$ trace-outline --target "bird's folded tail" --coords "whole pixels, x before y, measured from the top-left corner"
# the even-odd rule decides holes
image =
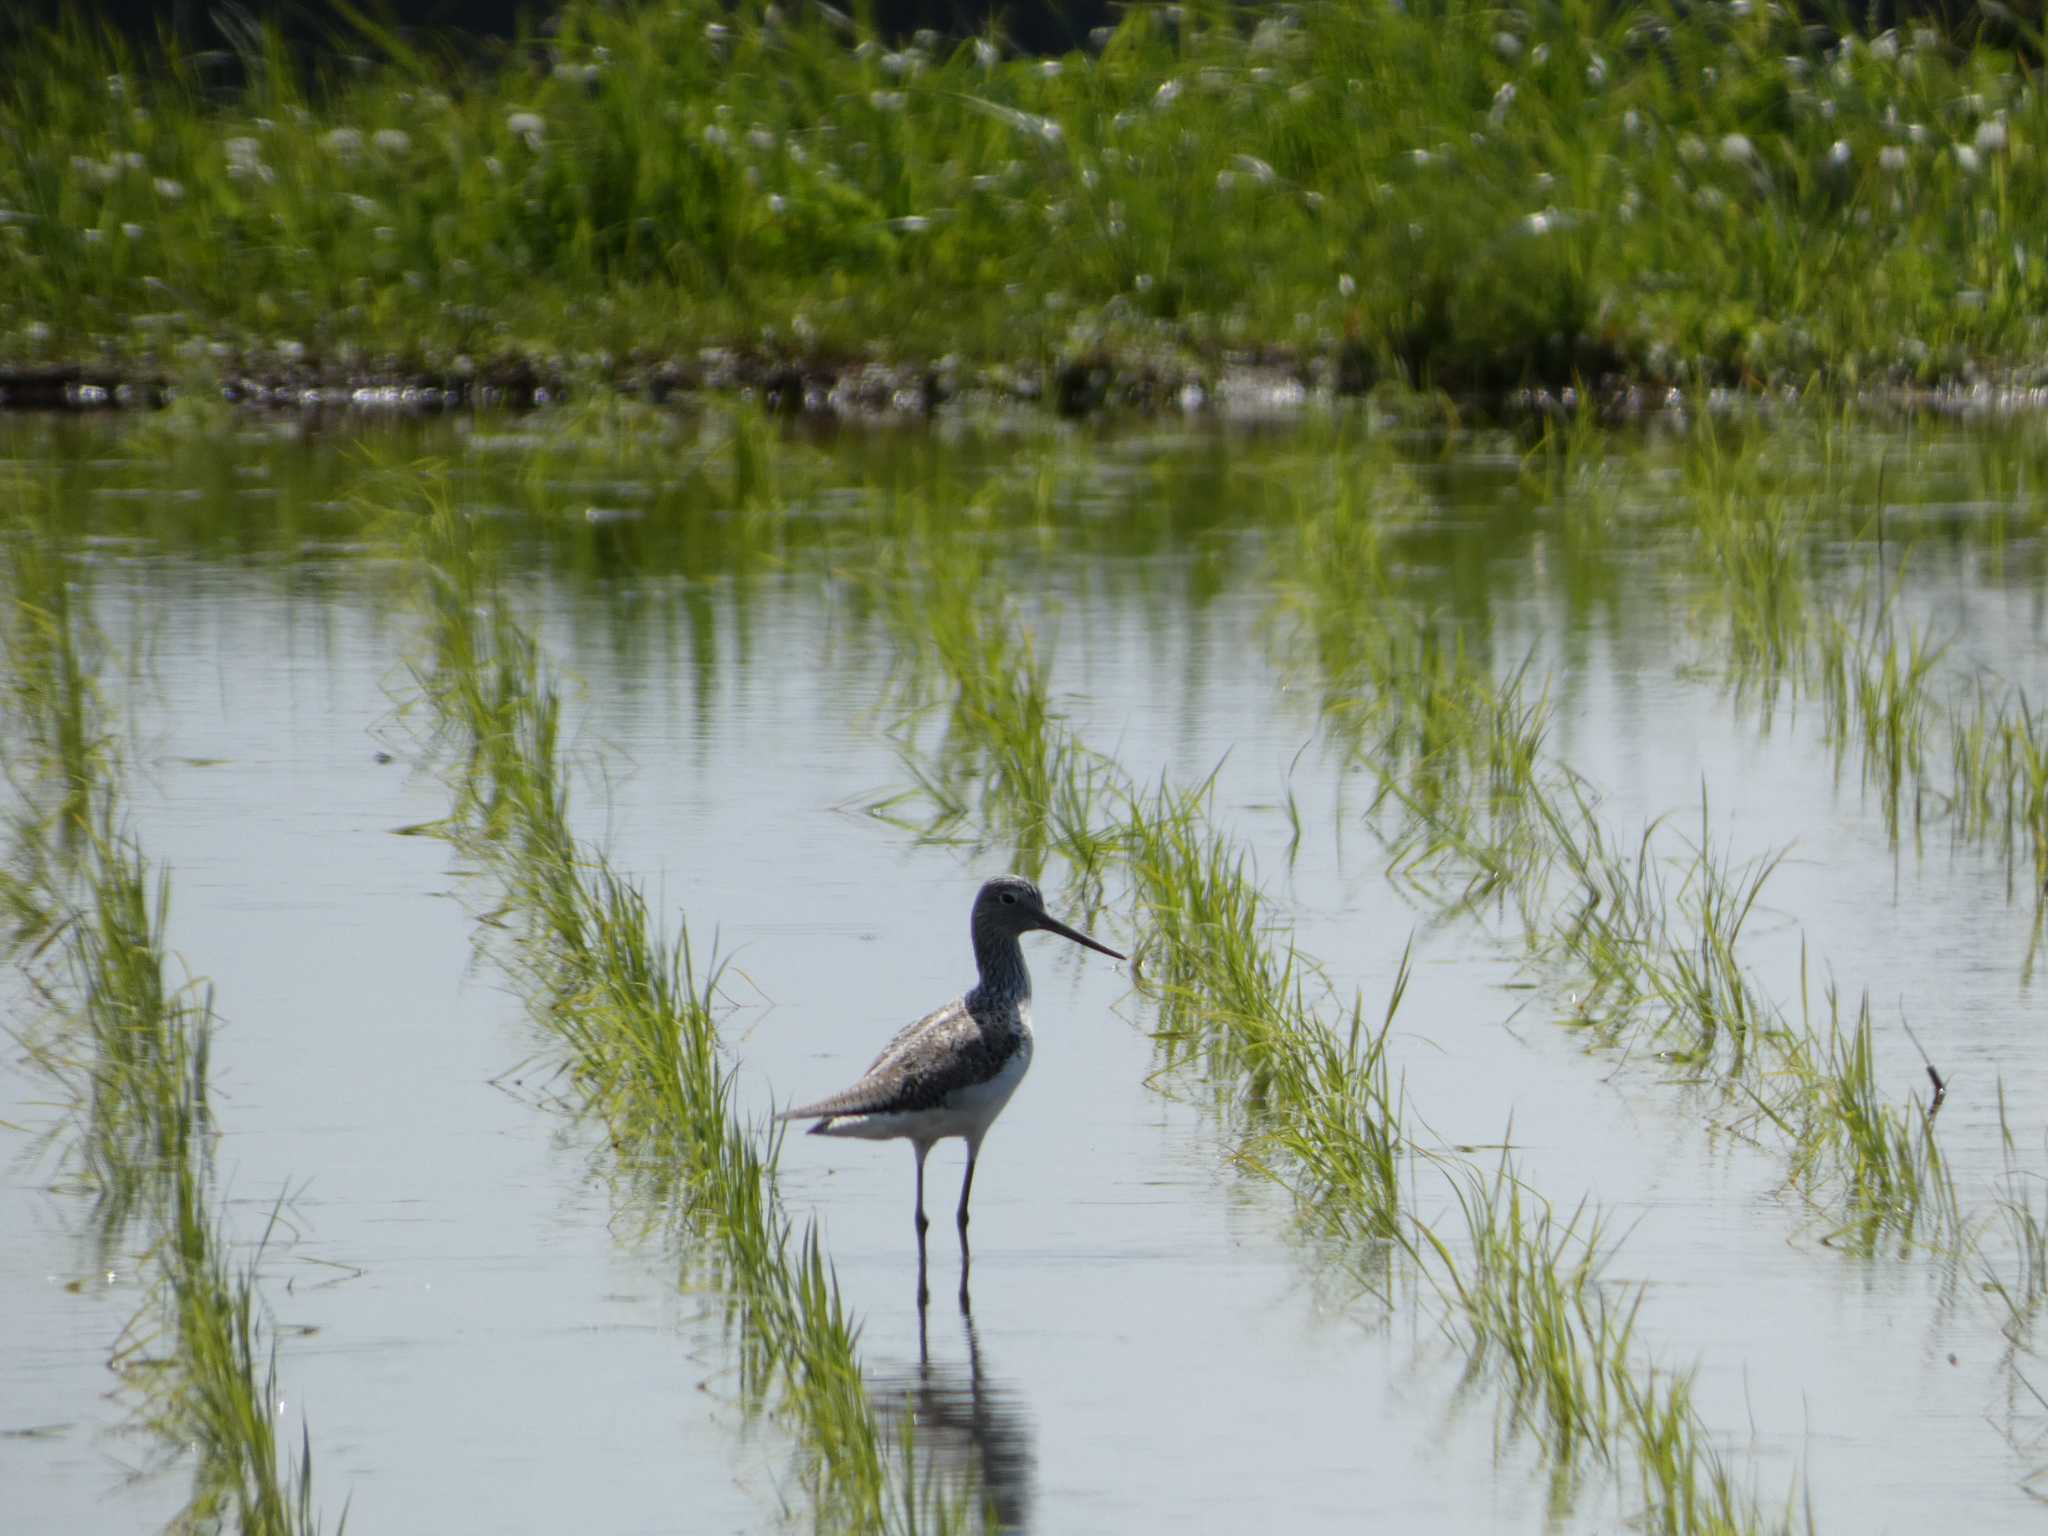
[[[811,1129],[814,1134],[835,1118],[875,1113],[892,1107],[887,1097],[872,1091],[864,1092],[856,1089],[847,1091],[807,1105],[782,1111],[773,1117],[777,1121],[817,1120],[821,1123]]]

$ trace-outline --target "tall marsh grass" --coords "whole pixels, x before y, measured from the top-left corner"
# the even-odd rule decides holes
[[[287,375],[405,361],[461,374],[506,355],[608,378],[717,344],[772,359],[904,358],[999,362],[1031,382],[1057,360],[1207,365],[1228,348],[1320,356],[1333,377],[1477,390],[1629,373],[1742,381],[1953,376],[1982,360],[2038,357],[2046,278],[2025,244],[2042,193],[2048,116],[2023,57],[1981,36],[1959,47],[1924,29],[1875,37],[1810,29],[1800,8],[1626,3],[1134,7],[1088,49],[1052,60],[1018,56],[1000,36],[883,38],[832,9],[703,0],[646,8],[571,0],[552,31],[485,64],[451,65],[373,30],[309,69],[251,28],[234,28],[234,63],[201,52],[148,58],[76,26],[19,52],[0,98],[0,360],[119,357],[197,382],[244,364]]]

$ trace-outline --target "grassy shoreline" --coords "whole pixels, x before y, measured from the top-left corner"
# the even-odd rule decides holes
[[[2048,358],[2048,272],[2025,238],[2048,183],[2048,113],[2020,53],[1922,30],[1860,38],[1755,5],[1567,2],[1530,11],[1473,4],[1134,8],[1097,52],[1023,58],[990,39],[885,42],[824,11],[691,3],[626,11],[572,2],[547,40],[510,49],[498,66],[444,65],[379,34],[358,42],[378,59],[308,76],[276,41],[247,41],[232,87],[203,55],[134,59],[116,42],[71,35],[25,49],[0,93],[0,367],[26,381],[53,369],[193,391],[262,380],[291,392],[352,379],[633,391],[741,387],[790,403],[841,393],[929,400],[981,386],[1078,410],[1222,390],[1233,368],[1294,394],[1387,387],[1494,397],[1525,388],[1735,385],[1857,389],[2032,377]]]

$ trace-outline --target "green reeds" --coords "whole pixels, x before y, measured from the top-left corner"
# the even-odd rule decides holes
[[[1900,837],[1902,808],[1910,803],[1916,829],[1922,813],[1920,789],[1924,786],[1931,706],[1930,681],[1943,649],[1917,627],[1908,627],[1902,642],[1881,605],[1877,611],[1851,621],[1835,614],[1816,627],[1814,641],[1821,693],[1839,761],[1849,740],[1857,740],[1864,785],[1876,788],[1890,837]]]
[[[1526,794],[1551,720],[1547,689],[1530,687],[1528,657],[1501,682],[1484,648],[1419,602],[1398,568],[1396,519],[1413,517],[1427,496],[1415,473],[1380,452],[1349,473],[1283,500],[1285,526],[1272,561],[1280,598],[1275,619],[1315,657],[1325,723],[1347,751],[1375,765],[1375,812],[1390,810],[1407,833],[1390,841],[1388,866],[1423,884],[1454,868],[1458,901],[1478,905],[1515,888],[1514,867],[1532,852]]]
[[[0,888],[17,943],[45,935],[56,916],[48,897],[64,881],[63,868],[81,855],[95,828],[94,796],[114,770],[114,754],[95,687],[93,655],[100,640],[73,598],[73,578],[46,499],[21,491],[0,534],[7,602],[0,616],[0,662],[14,739],[1,760],[15,794],[11,858],[0,874]]]
[[[190,1161],[211,1145],[207,1079],[211,1029],[211,1002],[170,986],[160,940],[168,915],[169,879],[160,872],[153,887],[139,848],[104,825],[96,834],[86,877],[87,903],[73,918],[66,935],[71,995],[83,1000],[83,1023],[91,1049],[77,1054],[68,1040],[58,1047],[82,1083],[85,1180],[100,1204],[100,1228],[110,1241],[126,1230],[131,1216],[146,1210],[153,1228],[166,1225],[169,1198]]]
[[[296,1457],[279,1440],[274,1407],[279,1401],[274,1343],[255,1280],[269,1232],[246,1265],[230,1264],[228,1234],[206,1209],[202,1179],[189,1169],[179,1170],[173,1224],[163,1237],[163,1310],[170,1316],[168,1358],[156,1356],[146,1332],[130,1336],[115,1361],[153,1402],[147,1417],[168,1442],[191,1446],[197,1454],[192,1493],[177,1525],[181,1529],[233,1528],[250,1536],[310,1536],[320,1528],[314,1512],[310,1429],[303,1429]]]
[[[920,645],[900,651],[895,693],[903,755],[933,811],[925,832],[939,836],[972,815],[1011,844],[1015,868],[1036,877],[1050,848],[1059,850],[1089,892],[1098,892],[1111,838],[1094,826],[1097,803],[1113,778],[1111,765],[1080,748],[1048,707],[1043,670],[1030,639],[1001,604],[986,613],[979,606],[989,590],[984,549],[934,528],[925,503],[918,499],[899,509],[892,565],[868,580],[886,620],[897,634],[921,634]],[[933,657],[948,685],[944,733],[935,748],[920,752],[915,742]]]
[[[2030,1174],[2020,1167],[2002,1079],[1998,1088],[1998,1104],[2004,1165],[1997,1204],[1998,1216],[2008,1239],[2012,1269],[2009,1274],[1987,1273],[1984,1288],[1998,1295],[2007,1309],[2006,1334],[2016,1348],[2028,1341],[2043,1300],[2048,1298],[2048,1188],[2038,1174]]]
[[[699,979],[685,932],[671,944],[655,935],[643,896],[570,829],[559,690],[535,641],[510,611],[469,517],[435,501],[417,519],[429,654],[416,676],[451,757],[455,812],[435,829],[497,880],[516,939],[513,967],[527,980],[535,1016],[554,1036],[571,1084],[567,1102],[602,1125],[619,1169],[643,1209],[672,1212],[697,1240],[688,1262],[727,1295],[747,1397],[775,1405],[795,1430],[823,1524],[854,1529],[922,1529],[955,1525],[968,1506],[960,1489],[937,1490],[926,1500],[890,1488],[897,1462],[868,1400],[856,1352],[857,1333],[814,1228],[798,1231],[781,1204],[773,1174],[778,1134],[741,1123],[732,1105],[731,1073],[719,1056],[715,1007],[718,967]]]
[[[1405,954],[1378,1028],[1367,1027],[1362,997],[1333,1025],[1317,1009],[1331,1000],[1320,974],[1277,931],[1250,871],[1247,854],[1208,821],[1209,784],[1181,792],[1164,783],[1148,794],[1124,792],[1120,844],[1130,885],[1148,930],[1139,959],[1153,971],[1145,984],[1158,1009],[1157,1037],[1169,1064],[1196,1059],[1230,1111],[1249,1160],[1294,1192],[1300,1210],[1319,1230],[1362,1243],[1404,1240],[1403,1162],[1408,1153],[1398,1093],[1391,1082],[1385,1042],[1408,981]]]
[[[315,1530],[310,1439],[303,1433],[296,1460],[279,1455],[274,1341],[256,1284],[263,1245],[244,1263],[230,1259],[231,1238],[212,1216],[211,997],[202,987],[174,985],[164,941],[170,886],[120,824],[119,757],[105,723],[83,638],[92,632],[90,614],[74,603],[63,569],[66,548],[47,525],[18,522],[10,529],[6,667],[11,771],[30,809],[17,815],[15,869],[44,925],[17,930],[9,947],[59,1017],[27,1035],[31,1059],[69,1090],[77,1106],[81,1183],[95,1195],[101,1247],[139,1243],[152,1276],[151,1298],[131,1323],[113,1358],[169,1454],[193,1457],[193,1486],[176,1524],[181,1529],[233,1528],[260,1536],[307,1536]],[[53,809],[34,809],[45,784],[54,788]]]
[[[2004,857],[2011,890],[2018,858],[2030,861],[2037,891],[2048,878],[2048,799],[2035,791],[2048,781],[2048,756],[2036,741],[2031,708],[2022,692],[1978,676],[1944,695],[1941,674],[1948,647],[1923,625],[1899,617],[1911,545],[1887,536],[1887,522],[1905,516],[1885,505],[1885,462],[1844,422],[1780,427],[1776,441],[1735,433],[1729,441],[1709,423],[1690,436],[1681,455],[1684,515],[1700,537],[1704,594],[1716,621],[1725,671],[1739,693],[1812,695],[1818,702],[1838,771],[1853,757],[1862,787],[1874,794],[1889,838],[1919,837],[1934,819],[1946,819],[1956,844],[1992,847]],[[1986,519],[1991,552],[2002,559],[2008,517],[2033,518],[2038,497],[2018,449],[2001,441],[1990,453],[1971,453],[1973,480],[1951,490],[1936,477],[1930,493],[2016,499],[2016,506]],[[1849,573],[1824,580],[1820,566],[1850,553]],[[1601,450],[1581,441],[1570,451],[1589,458]]]
[[[1967,1237],[1960,1201],[1933,1128],[1943,1094],[1936,1077],[1937,1097],[1923,1109],[1915,1097],[1902,1107],[1888,1101],[1878,1084],[1873,1025],[1868,995],[1861,997],[1853,1019],[1845,1022],[1839,996],[1831,986],[1826,993],[1828,1020],[1825,1037],[1810,1029],[1790,1038],[1778,1057],[1776,1106],[1767,1112],[1775,1122],[1797,1124],[1797,1162],[1802,1169],[1828,1160],[1841,1183],[1847,1220],[1835,1236],[1859,1251],[1874,1251],[1883,1235],[1894,1233],[1902,1249],[1918,1243],[1959,1248]]]
[[[2045,278],[2021,249],[2040,201],[2048,110],[2029,85],[2025,28],[1972,33],[1965,48],[1918,29],[1886,47],[1806,28],[1806,13],[1663,3],[1206,8],[1130,11],[1113,30],[1055,60],[1018,55],[1000,37],[878,37],[866,18],[760,3],[620,7],[575,0],[542,38],[465,65],[445,61],[371,27],[313,63],[249,25],[230,27],[235,58],[197,44],[148,57],[80,28],[18,40],[0,102],[0,361],[119,357],[198,382],[220,367],[210,342],[283,373],[395,356],[462,378],[505,356],[602,381],[714,380],[738,353],[791,393],[784,362],[885,355],[981,365],[1078,409],[1099,393],[1103,361],[1198,372],[1223,348],[1281,350],[1354,389],[1391,375],[1423,388],[1498,390],[1623,372],[1665,381],[1930,378],[2032,357]]]
[[[1283,612],[1295,621],[1294,642],[1322,677],[1324,712],[1377,785],[1375,808],[1392,870],[1432,876],[1423,886],[1449,914],[1489,897],[1514,907],[1535,965],[1566,968],[1576,983],[1569,1022],[1595,1028],[1608,1043],[1646,1043],[1742,1112],[1784,1133],[1788,1175],[1843,1223],[1870,1236],[1882,1228],[1937,1243],[1961,1238],[1960,1216],[1928,1124],[1911,1110],[1879,1104],[1858,1031],[1797,1029],[1758,991],[1742,959],[1741,938],[1777,860],[1737,863],[1714,847],[1704,798],[1698,842],[1668,853],[1656,826],[1628,847],[1603,826],[1594,790],[1567,766],[1544,759],[1545,689],[1530,704],[1527,665],[1504,677],[1470,663],[1461,637],[1440,641],[1377,577],[1378,561],[1358,561],[1360,578],[1332,583],[1311,561],[1289,560]],[[1811,627],[1801,515],[1785,497],[1756,502],[1761,472],[1753,456],[1725,451],[1709,430],[1689,450],[1699,486],[1694,513],[1731,595],[1730,667],[1777,680],[1799,675]],[[1901,652],[1885,626],[1837,630],[1836,741],[1858,743],[1892,819],[1922,767],[1929,677],[1937,652],[1915,632]],[[1332,548],[1324,528],[1359,521],[1357,497],[1308,502],[1296,515],[1311,550]],[[1356,719],[1431,720],[1428,752],[1406,751],[1352,729]],[[1447,687],[1440,655],[1462,658]],[[1447,764],[1418,779],[1417,764]]]
[[[1768,692],[1802,658],[1811,608],[1812,510],[1806,501],[1774,486],[1756,452],[1738,436],[1735,445],[1725,447],[1710,423],[1699,428],[1684,462],[1689,479],[1687,507],[1704,569],[1712,574],[1705,590],[1724,610],[1729,670],[1740,687],[1761,684]]]
[[[2008,893],[2015,891],[2019,863],[2023,858],[2036,893],[2048,888],[2048,733],[2022,690],[1994,695],[1981,680],[1950,717],[1950,800],[1958,841],[1990,844],[2002,851],[2006,864]]]
[[[1559,1471],[1553,1493],[1566,1504],[1582,1456],[1609,1457],[1617,1444],[1632,1447],[1643,1505],[1637,1524],[1657,1532],[1738,1532],[1759,1529],[1762,1517],[1704,1436],[1692,1398],[1690,1374],[1644,1366],[1635,1330],[1643,1299],[1641,1288],[1616,1290],[1600,1278],[1612,1251],[1599,1215],[1582,1207],[1563,1221],[1525,1188],[1505,1157],[1491,1178],[1476,1169],[1458,1169],[1453,1178],[1464,1221],[1467,1256],[1462,1259],[1433,1234],[1425,1232],[1454,1305],[1452,1322],[1477,1369],[1494,1368],[1509,1384],[1517,1423],[1542,1440]]]

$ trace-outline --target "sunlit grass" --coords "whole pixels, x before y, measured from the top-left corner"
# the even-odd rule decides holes
[[[1158,1009],[1157,1037],[1169,1064],[1195,1059],[1226,1099],[1250,1160],[1293,1191],[1304,1218],[1319,1230],[1361,1242],[1405,1241],[1403,1166],[1409,1150],[1385,1044],[1408,980],[1405,956],[1377,1028],[1367,1025],[1362,997],[1332,1021],[1322,1013],[1336,1001],[1314,965],[1299,954],[1266,909],[1245,848],[1215,828],[1208,814],[1209,785],[1181,792],[1163,783],[1148,794],[1127,789],[1121,810],[1125,872],[1145,926],[1140,961],[1151,968],[1145,984]]]
[[[1928,1120],[1882,1101],[1875,1084],[1868,1025],[1822,1033],[1791,1023],[1750,978],[1741,941],[1777,859],[1738,863],[1715,845],[1704,799],[1697,840],[1677,847],[1654,826],[1629,845],[1604,823],[1589,781],[1544,754],[1546,685],[1472,661],[1461,632],[1442,640],[1401,600],[1369,531],[1334,542],[1323,529],[1372,524],[1371,505],[1309,491],[1296,519],[1309,533],[1282,564],[1289,643],[1312,662],[1323,687],[1323,710],[1372,779],[1391,866],[1452,913],[1488,898],[1512,905],[1536,965],[1563,968],[1576,982],[1569,1020],[1615,1045],[1643,1045],[1783,1136],[1789,1176],[1867,1245],[1883,1230],[1937,1244],[1961,1241],[1961,1216]],[[1690,503],[1727,601],[1730,669],[1741,675],[1800,676],[1812,641],[1805,524],[1786,515],[1790,500],[1765,497],[1766,466],[1704,432],[1688,449],[1696,489]],[[1823,679],[1836,742],[1857,748],[1896,832],[1898,809],[1923,765],[1928,691],[1936,650],[1914,634],[1901,646],[1882,625],[1854,631],[1838,623]],[[1359,733],[1357,720],[1429,721],[1427,731]],[[1347,564],[1329,555],[1345,547],[1365,553]],[[1563,451],[1593,451],[1582,437]]]
[[[1767,1520],[1735,1482],[1720,1455],[1705,1438],[1692,1397],[1690,1374],[1646,1366],[1634,1331],[1643,1301],[1641,1288],[1615,1288],[1600,1277],[1613,1251],[1599,1214],[1582,1207],[1563,1220],[1523,1185],[1505,1158],[1492,1177],[1472,1168],[1453,1175],[1464,1224],[1465,1259],[1432,1234],[1425,1234],[1439,1256],[1453,1306],[1452,1327],[1460,1332],[1477,1368],[1492,1366],[1510,1383],[1518,1423],[1546,1443],[1558,1468],[1553,1498],[1568,1507],[1572,1476],[1583,1453],[1606,1458],[1616,1445],[1631,1445],[1644,1504],[1638,1519],[1645,1529],[1663,1532],[1728,1532],[1791,1528],[1789,1519]]]
[[[2032,1328],[2044,1299],[2048,1299],[2048,1180],[2021,1167],[2002,1080],[1997,1094],[2004,1163],[1996,1210],[2009,1244],[2011,1267],[2007,1274],[1987,1273],[1984,1287],[2000,1297],[2007,1311],[2006,1332],[2016,1347],[2031,1342]]]
[[[53,1015],[25,1027],[30,1060],[68,1091],[76,1107],[78,1183],[93,1194],[100,1252],[142,1251],[152,1294],[111,1357],[169,1458],[191,1457],[193,1485],[176,1523],[182,1529],[233,1528],[263,1536],[308,1536],[319,1528],[313,1504],[310,1435],[303,1431],[296,1455],[279,1443],[274,1338],[256,1283],[261,1251],[243,1263],[230,1259],[231,1239],[212,1213],[211,997],[203,987],[174,983],[164,938],[171,885],[122,826],[122,764],[99,697],[90,606],[72,592],[64,567],[69,547],[49,523],[17,516],[5,529],[8,569],[6,634],[7,766],[27,808],[16,815],[10,878],[40,922],[17,926],[7,947]]]
[[[17,492],[0,528],[0,567],[8,600],[0,618],[0,658],[14,738],[1,760],[14,792],[11,858],[0,872],[0,890],[16,942],[32,942],[45,935],[57,917],[48,899],[63,884],[63,870],[81,856],[95,829],[95,796],[114,770],[113,746],[95,684],[93,655],[100,643],[88,617],[77,610],[53,506],[47,496],[24,489]]]
[[[833,11],[749,4],[613,8],[590,1],[490,62],[448,66],[373,30],[309,69],[253,27],[229,28],[238,55],[146,59],[76,28],[11,61],[0,126],[14,152],[0,168],[0,358],[121,357],[201,385],[245,363],[274,372],[408,363],[462,379],[507,356],[597,379],[717,378],[701,348],[736,347],[771,364],[907,357],[952,380],[978,363],[1051,398],[1088,399],[1090,368],[1205,372],[1224,349],[1265,348],[1317,378],[1482,390],[1636,376],[1790,382],[1952,377],[1987,358],[2021,363],[2041,355],[2044,274],[2025,252],[2048,122],[2021,55],[1983,35],[1952,49],[1931,31],[1833,39],[1792,8],[1570,3],[1515,11],[1474,4],[1135,8],[1092,47],[1051,61],[1017,56],[999,37],[882,39]]]
[[[1048,850],[1058,850],[1084,885],[1083,908],[1092,908],[1115,833],[1099,825],[1098,803],[1115,779],[1112,765],[1081,748],[1054,716],[1047,701],[1043,666],[1005,604],[992,601],[984,548],[937,529],[922,500],[900,501],[902,520],[882,543],[891,552],[888,565],[867,582],[894,633],[917,640],[902,647],[894,691],[904,755],[931,810],[926,835],[941,835],[973,813],[984,828],[998,829],[1011,846],[1013,868],[1034,877],[1042,871]],[[948,683],[944,733],[935,746],[920,751],[916,739],[933,670]]]
[[[1816,627],[1814,639],[1822,699],[1839,759],[1853,740],[1858,746],[1863,783],[1877,792],[1889,834],[1895,839],[1902,834],[1902,814],[1911,811],[1906,826],[1917,831],[1924,811],[1922,790],[1926,787],[1928,747],[1934,713],[1930,687],[1943,647],[1912,626],[1901,636],[1883,609],[1849,619],[1835,614]]]
[[[1936,1100],[1923,1107],[1916,1097],[1903,1106],[1891,1102],[1879,1084],[1872,1017],[1868,995],[1861,998],[1853,1018],[1845,1019],[1839,996],[1830,988],[1826,994],[1827,1026],[1824,1036],[1810,1029],[1790,1038],[1776,1065],[1780,1089],[1772,1117],[1800,1125],[1795,1145],[1802,1168],[1828,1158],[1843,1186],[1847,1220],[1835,1236],[1857,1251],[1875,1251],[1886,1234],[1894,1234],[1902,1248],[1918,1243],[1960,1251],[1969,1240],[1952,1174],[1935,1134]]]
[[[1386,524],[1422,494],[1414,476],[1381,454],[1334,486],[1315,487],[1296,497],[1291,538],[1280,541],[1274,561],[1282,626],[1293,625],[1316,659],[1325,719],[1353,755],[1374,765],[1377,809],[1392,809],[1388,866],[1411,880],[1428,880],[1456,865],[1458,900],[1476,905],[1515,888],[1515,867],[1530,860],[1532,829],[1523,824],[1551,712],[1546,690],[1530,684],[1527,661],[1499,682],[1489,659],[1468,644],[1462,632],[1418,609],[1393,566]]]
[[[187,1164],[176,1177],[173,1222],[164,1239],[164,1309],[172,1320],[172,1350],[167,1360],[157,1357],[146,1334],[126,1339],[116,1362],[140,1384],[151,1405],[147,1414],[165,1440],[197,1451],[193,1490],[179,1523],[195,1530],[226,1525],[262,1536],[310,1536],[320,1529],[314,1509],[310,1429],[303,1429],[297,1450],[279,1438],[275,1345],[257,1287],[256,1272],[264,1244],[246,1266],[230,1265],[226,1230],[207,1211],[200,1175]]]
[[[1957,843],[1995,848],[2007,860],[2009,888],[2014,858],[2029,859],[2037,887],[2048,878],[2048,843],[2034,786],[2042,758],[2033,740],[2032,713],[2023,691],[1981,676],[1956,681],[1944,668],[1951,638],[1901,616],[1914,537],[1887,536],[1886,462],[1850,424],[1826,419],[1791,424],[1777,435],[1703,428],[1688,439],[1683,456],[1684,512],[1701,534],[1702,574],[1722,667],[1740,694],[1810,696],[1819,706],[1839,769],[1853,761],[1859,783],[1874,796],[1892,840],[1915,839],[1943,820]],[[2045,510],[2030,450],[2020,439],[2001,433],[1967,457],[1969,480],[1922,493],[2006,502],[1970,526],[1967,536],[1991,561],[2006,561],[2011,527],[2037,528]],[[1571,451],[1596,458],[1604,446],[1582,441]]]

